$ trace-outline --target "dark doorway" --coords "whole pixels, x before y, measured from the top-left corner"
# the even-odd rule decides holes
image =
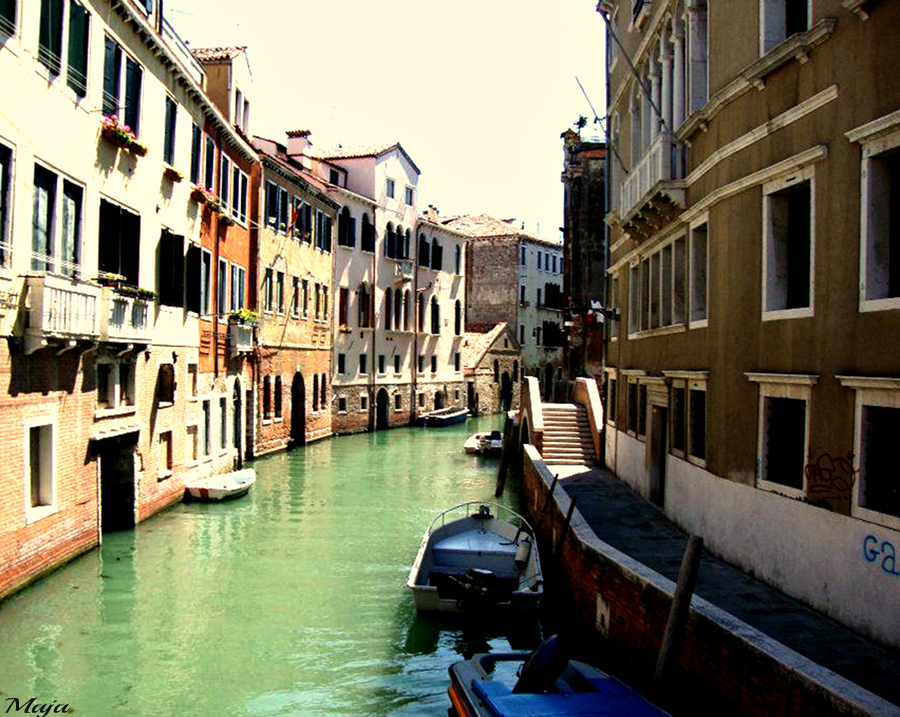
[[[508,372],[503,372],[501,379],[500,404],[501,411],[504,412],[509,411],[511,407],[513,390],[511,377]]]
[[[378,391],[376,399],[376,430],[388,429],[390,425],[389,418],[389,411],[390,409],[388,392],[383,388]]]
[[[138,435],[136,431],[132,433],[106,439],[99,442],[97,450],[100,468],[101,532],[107,532],[125,530],[133,528],[135,524],[135,449]]]
[[[247,459],[252,459],[254,455],[254,440],[255,426],[254,403],[254,393],[252,388],[246,390],[244,408],[246,416],[245,423],[245,454]]]
[[[648,449],[650,453],[649,469],[649,495],[651,502],[664,509],[665,491],[667,447],[666,433],[667,423],[667,408],[652,406],[651,416],[650,437]]]
[[[243,444],[242,439],[243,434],[242,429],[242,414],[243,410],[242,405],[240,381],[236,380],[234,385],[233,396],[233,424],[232,428],[233,446],[236,450],[236,454],[235,463],[237,468],[242,467],[244,458],[242,447]]]
[[[434,401],[434,409],[437,410],[444,408],[445,404],[445,395],[442,391],[435,392]]]
[[[301,446],[306,444],[305,424],[306,414],[306,400],[304,379],[301,373],[297,372],[293,377],[291,391],[291,413],[290,442],[292,447],[297,446]]]
[[[475,391],[475,384],[471,382],[467,384],[467,406],[470,412],[470,415],[474,416],[478,415],[477,395]]]

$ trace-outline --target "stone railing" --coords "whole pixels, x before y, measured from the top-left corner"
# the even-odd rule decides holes
[[[394,279],[395,283],[404,283],[412,280],[414,271],[414,265],[412,260],[395,260],[395,274]]]
[[[673,134],[663,133],[658,136],[650,146],[645,154],[633,169],[621,186],[619,207],[621,216],[627,216],[638,206],[652,188],[661,182],[681,179],[678,158],[678,146]]]
[[[230,354],[233,356],[243,353],[250,353],[253,349],[253,324],[229,323],[229,342]]]
[[[102,291],[100,336],[102,340],[113,342],[140,343],[150,343],[152,336],[152,323],[150,319],[150,312],[151,302],[146,299],[118,294],[113,287],[105,287]]]
[[[61,339],[71,341],[82,339],[95,341],[99,339],[99,315],[102,290],[100,286],[69,277],[47,274],[35,276],[27,276],[25,282],[25,352],[30,353],[47,345],[49,339]]]

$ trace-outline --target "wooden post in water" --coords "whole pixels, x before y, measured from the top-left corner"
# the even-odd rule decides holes
[[[495,496],[500,497],[503,493],[507,474],[512,457],[517,454],[517,442],[513,422],[508,412],[506,412],[500,463],[495,491]]]
[[[577,496],[572,497],[559,540],[555,548],[554,557],[554,563],[558,564],[561,557],[562,550],[566,536],[570,527],[571,520],[577,503]]]
[[[669,665],[675,653],[678,640],[687,617],[698,574],[704,539],[695,535],[691,535],[686,546],[662,644],[658,658],[652,688],[654,693],[659,695],[663,687]]]

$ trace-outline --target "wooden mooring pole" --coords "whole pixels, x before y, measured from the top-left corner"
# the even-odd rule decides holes
[[[652,688],[654,694],[659,695],[662,691],[670,664],[675,654],[678,640],[688,615],[693,592],[696,584],[704,539],[695,535],[691,535],[686,546],[662,644],[658,658]]]
[[[518,455],[517,436],[513,421],[507,411],[505,420],[503,436],[503,444],[501,452],[500,466],[499,466],[495,491],[495,496],[499,498],[503,494],[507,475],[513,456]]]
[[[577,502],[577,496],[571,498],[570,504],[563,526],[562,531],[556,546],[555,545],[554,559],[554,563],[558,564],[560,559],[565,539],[570,527],[571,521]]]

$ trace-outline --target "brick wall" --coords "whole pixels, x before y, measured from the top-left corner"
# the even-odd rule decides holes
[[[674,714],[712,714],[744,716],[864,715],[878,713],[870,707],[881,700],[871,695],[853,702],[828,688],[828,684],[844,686],[846,695],[865,691],[816,665],[702,599],[695,596],[664,696],[655,701]],[[582,656],[644,693],[648,693],[674,593],[674,583],[597,539],[576,510],[560,554],[563,578],[572,603],[569,615],[580,640]],[[523,464],[523,486],[530,514],[536,517],[543,508],[553,477],[532,446],[526,446]],[[543,550],[549,553],[558,543],[570,502],[564,491],[557,488],[538,530]],[[608,620],[598,608],[598,599],[608,607]],[[552,565],[545,561],[545,578]]]

